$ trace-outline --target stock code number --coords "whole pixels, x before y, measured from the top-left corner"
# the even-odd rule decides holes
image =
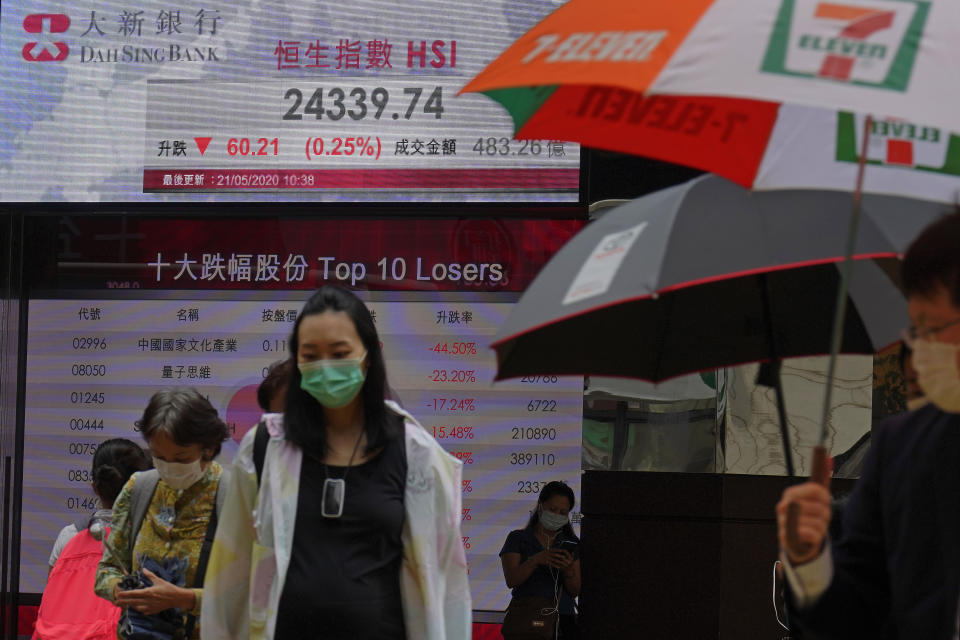
[[[78,431],[89,430],[103,430],[104,426],[104,421],[101,419],[92,419],[72,418],[69,422],[70,430]]]
[[[527,412],[556,412],[557,408],[557,400],[530,400],[527,406]]]
[[[524,427],[512,427],[512,439],[517,440],[555,440],[557,436],[557,429],[553,427],[536,428],[532,427],[522,428]]]
[[[72,343],[74,350],[107,350],[107,342],[105,338],[97,337],[74,337]]]
[[[74,404],[103,404],[105,401],[105,394],[102,392],[71,392],[70,397],[70,402]]]
[[[105,364],[73,364],[71,367],[71,375],[82,377],[101,377],[106,375],[106,368]]]
[[[558,383],[558,376],[522,376],[520,382],[522,383],[539,384],[537,383],[548,384],[553,384]]]
[[[306,102],[304,92],[298,88],[289,88],[284,95],[284,101],[293,101],[281,119],[288,120],[302,120],[305,115],[311,115],[318,120],[325,118],[336,122],[346,116],[354,120],[361,120],[371,117],[377,121],[382,117],[390,101],[390,92],[381,86],[373,89],[368,96],[367,91],[360,87],[349,89],[334,87],[325,90],[321,87],[313,90]],[[388,116],[395,120],[401,117],[408,120],[413,116],[425,90],[423,87],[408,87],[403,89],[403,94],[407,98],[404,110],[393,112]],[[436,86],[422,104],[421,113],[433,115],[435,119],[440,119],[444,110],[442,103],[442,87]],[[333,108],[324,108],[325,97]]]
[[[91,456],[98,450],[98,443],[86,443],[72,442],[68,444],[68,452],[70,455]]]
[[[93,478],[93,472],[87,469],[69,469],[67,475],[69,482],[91,482]]]
[[[533,466],[554,466],[556,462],[556,458],[555,454],[549,453],[530,453],[521,452],[510,454],[510,465]]]
[[[68,497],[66,500],[66,507],[68,510],[79,511],[94,511],[101,508],[101,504],[98,498],[92,497]]]

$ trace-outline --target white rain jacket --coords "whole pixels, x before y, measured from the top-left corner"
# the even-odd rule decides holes
[[[201,636],[206,640],[272,640],[280,598],[289,565],[295,528],[302,450],[284,438],[282,413],[263,416],[270,434],[259,491],[253,457],[255,428],[245,434],[233,463],[233,474],[220,518],[205,579],[201,618]],[[428,640],[468,640],[471,635],[471,604],[466,559],[461,536],[461,462],[448,454],[412,416],[389,400],[388,408],[404,418],[407,472],[404,500],[405,517],[402,532],[403,556],[401,572],[401,594],[407,638]]]

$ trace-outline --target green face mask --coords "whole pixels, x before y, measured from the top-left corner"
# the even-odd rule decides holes
[[[335,360],[320,360],[297,364],[301,374],[301,388],[308,393],[325,407],[335,409],[344,407],[354,399],[364,384],[365,374],[361,366],[366,354],[361,357]]]

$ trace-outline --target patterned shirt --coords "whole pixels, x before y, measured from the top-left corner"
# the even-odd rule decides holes
[[[176,490],[159,479],[134,545],[129,541],[132,531],[130,494],[138,474],[134,473],[115,501],[111,534],[104,542],[104,552],[96,574],[95,591],[99,596],[113,601],[114,588],[122,579],[128,566],[135,572],[139,567],[138,556],[150,557],[161,564],[165,558],[189,558],[184,586],[191,587],[195,583],[197,566],[201,548],[215,503],[222,467],[214,461],[200,480],[186,490]],[[193,589],[197,603],[189,613],[200,616],[202,589]],[[193,639],[199,638],[199,623],[192,634]]]

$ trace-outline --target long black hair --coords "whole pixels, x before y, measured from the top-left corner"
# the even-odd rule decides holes
[[[533,510],[525,528],[532,531],[534,530],[539,520],[539,508],[547,501],[556,496],[560,495],[568,498],[571,513],[575,505],[575,496],[573,491],[566,483],[559,481],[551,481],[544,486],[539,495],[537,503],[538,508]],[[569,521],[560,530],[567,539],[579,540],[574,531]]]
[[[354,293],[340,287],[328,285],[322,287],[310,297],[297,317],[289,342],[291,359],[295,364],[298,360],[299,340],[299,329],[305,317],[330,311],[342,311],[350,317],[366,350],[367,371],[361,393],[367,440],[366,452],[375,451],[383,446],[399,432],[400,417],[389,412],[384,402],[387,386],[385,362],[373,319],[368,308]],[[308,452],[322,457],[326,450],[326,434],[323,407],[308,393],[301,389],[301,374],[298,367],[294,366],[289,379],[284,420],[285,437]]]
[[[92,467],[93,488],[105,507],[111,507],[125,484],[134,472],[146,470],[152,467],[151,461],[141,447],[128,439],[120,438],[114,438],[102,442],[94,453]]]

